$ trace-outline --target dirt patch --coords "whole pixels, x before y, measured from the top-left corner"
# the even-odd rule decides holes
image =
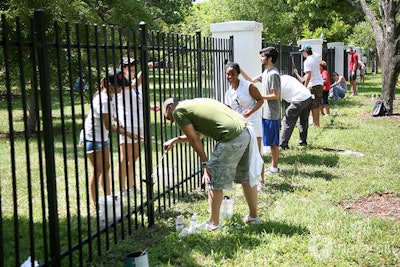
[[[393,114],[390,116],[376,117],[372,117],[370,113],[364,113],[360,115],[361,117],[365,119],[365,118],[380,119],[396,121],[400,121],[400,100],[396,99],[393,102]],[[362,102],[370,104],[371,108],[371,112],[373,108],[375,103],[378,99],[374,98],[375,99],[368,98],[364,98],[366,99],[362,99]]]
[[[380,218],[386,220],[392,220],[400,224],[400,196],[393,193],[387,192],[382,193],[376,193],[356,200],[351,202],[342,203],[342,207],[350,212],[358,212],[367,217],[375,217]]]

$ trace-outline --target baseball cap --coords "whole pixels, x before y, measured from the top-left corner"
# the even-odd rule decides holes
[[[124,66],[132,64],[136,61],[135,60],[134,58],[124,57],[122,59],[122,65],[120,65],[120,69],[122,69]]]
[[[116,83],[118,87],[119,86],[129,86],[130,84],[128,80],[124,77],[123,72],[119,69],[113,69],[115,70],[110,70],[107,75],[107,77],[106,77],[108,82],[113,84]]]
[[[172,97],[170,98],[169,98],[165,100],[163,105],[162,110],[164,116],[167,117],[167,110],[168,106],[179,101],[177,98]]]
[[[350,47],[346,49],[346,51],[347,53],[354,50],[352,49],[354,48]]]
[[[303,44],[299,50],[299,52],[301,52],[307,50],[311,50],[312,48],[310,44]]]

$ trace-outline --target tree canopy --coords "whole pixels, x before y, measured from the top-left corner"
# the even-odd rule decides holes
[[[325,1],[277,0],[264,1],[260,0],[209,0],[193,6],[191,14],[187,17],[185,21],[179,25],[180,30],[186,33],[194,32],[197,28],[203,32],[210,34],[209,25],[213,23],[235,20],[247,20],[256,21],[262,23],[264,28],[263,33],[264,39],[271,42],[278,42],[286,44],[295,43],[300,39],[309,38],[318,38],[323,34],[327,42],[334,41],[344,41],[347,36],[352,33],[353,26],[359,22],[364,20],[364,15],[358,11],[348,2],[343,0],[337,1],[329,0]]]
[[[71,22],[81,22],[95,24],[108,24],[128,27],[137,26],[140,21],[144,21],[148,24],[149,28],[158,28],[166,25],[179,23],[183,21],[192,4],[191,0],[94,0],[72,0],[68,1],[50,0],[5,0],[0,3],[0,13],[10,17],[20,16],[23,21],[28,19],[32,14],[35,9],[44,9],[51,19],[63,20]]]

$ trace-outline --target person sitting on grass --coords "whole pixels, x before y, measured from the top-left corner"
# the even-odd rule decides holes
[[[336,72],[333,72],[333,77],[335,82],[329,87],[331,87],[329,97],[333,99],[340,99],[344,98],[345,95],[347,90],[347,83],[346,79],[342,76],[338,76],[340,75]]]

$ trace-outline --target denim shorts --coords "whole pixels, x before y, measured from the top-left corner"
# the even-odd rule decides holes
[[[101,141],[91,141],[87,140],[86,143],[86,153],[92,153],[96,151],[102,151],[104,148],[109,147],[109,143],[108,139],[107,141],[99,142]]]
[[[207,166],[211,173],[211,180],[209,185],[208,183],[208,188],[212,190],[223,190],[232,188],[232,182],[239,183],[249,183],[249,150],[250,136],[249,132],[246,128],[239,136],[230,142],[222,143],[217,143],[213,151],[207,164]]]

